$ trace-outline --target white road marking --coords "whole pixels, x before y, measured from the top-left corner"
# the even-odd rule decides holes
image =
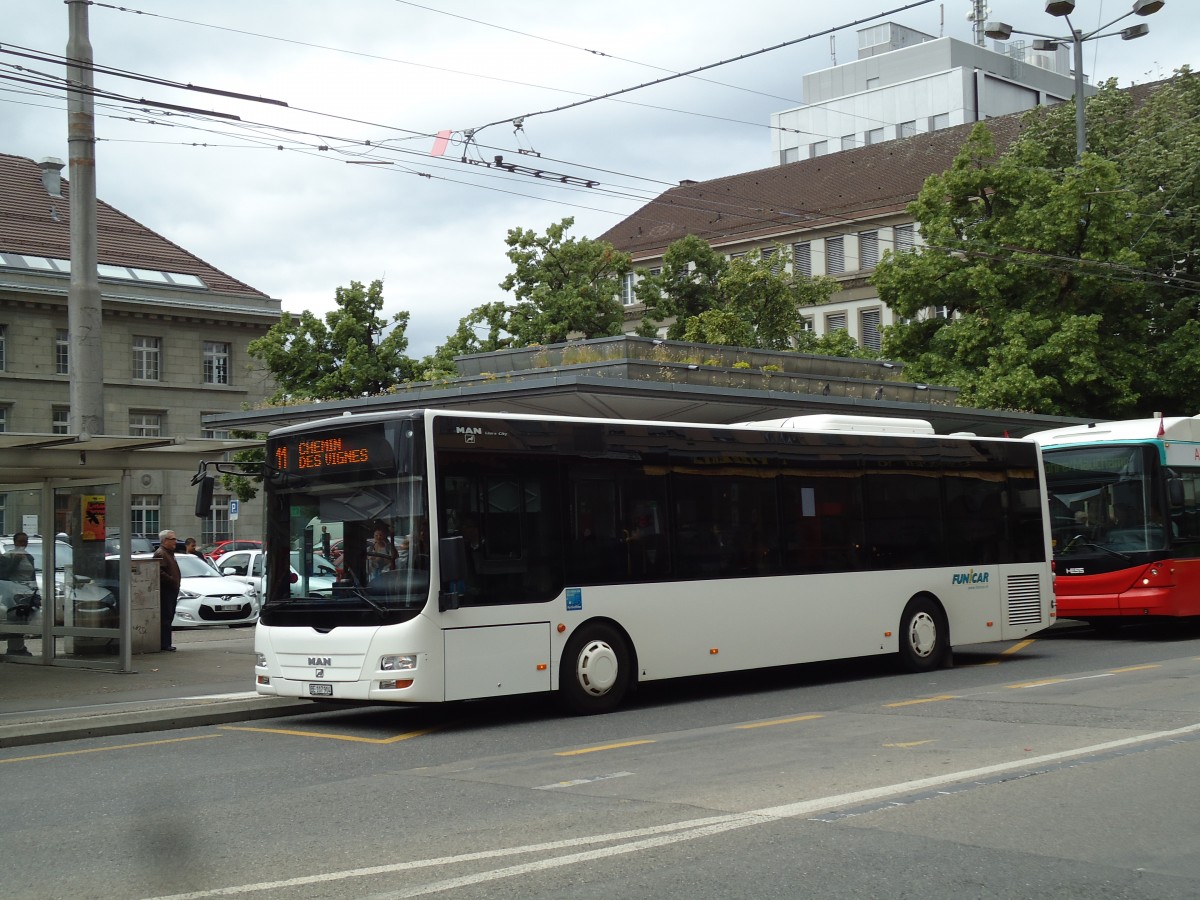
[[[1021,769],[1034,768],[1066,759],[1118,749],[1152,741],[1160,741],[1200,732],[1200,723],[1172,730],[1153,732],[1064,751],[925,778],[739,813],[713,816],[633,830],[428,859],[317,874],[275,881],[233,886],[159,897],[153,900],[201,900],[339,881],[353,878],[398,873],[525,854],[570,850],[601,843],[614,845],[428,883],[393,892],[375,895],[371,900],[399,900],[507,878],[678,843],[737,829],[793,818],[808,817],[816,813]]]

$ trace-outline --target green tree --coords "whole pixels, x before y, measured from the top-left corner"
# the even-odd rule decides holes
[[[497,341],[505,331],[516,346],[619,335],[623,324],[623,309],[619,297],[621,278],[631,270],[631,258],[603,241],[566,237],[575,220],[569,217],[548,227],[544,235],[520,228],[511,229],[506,237],[507,255],[515,270],[500,283],[502,290],[513,292],[515,303],[505,308],[502,318],[492,306],[480,321],[487,321]]]
[[[1200,404],[1200,310],[1196,280],[1197,210],[1200,199],[1200,83],[1184,68],[1137,107],[1135,96],[1109,82],[1088,103],[1088,152],[1076,163],[1073,108],[1067,104],[1030,113],[1023,135],[1000,157],[994,152],[987,126],[978,126],[948,172],[929,178],[910,210],[919,223],[926,247],[916,253],[886,254],[873,278],[880,295],[902,321],[885,330],[884,353],[905,360],[910,377],[958,386],[966,404],[1046,413],[1111,418],[1193,409]],[[948,309],[950,317],[928,318],[929,307]]]
[[[642,272],[636,295],[646,307],[639,333],[653,336],[666,318],[675,318],[666,333],[669,338],[787,351],[806,339],[798,309],[826,302],[836,289],[836,281],[826,277],[811,278],[790,271],[791,249],[780,244],[766,253],[756,250],[730,261],[698,237],[688,236],[670,245],[664,253],[663,266],[657,273]]]
[[[375,280],[367,287],[356,281],[335,291],[336,307],[321,319],[306,310],[296,318],[285,312],[264,336],[248,343],[248,354],[262,363],[274,380],[277,389],[267,402],[277,405],[319,400],[343,399],[384,393],[399,383],[413,380],[417,369],[415,362],[406,356],[409,312],[399,312],[387,320],[380,315],[384,301],[382,280]],[[244,501],[256,497],[258,478],[222,475],[222,484]],[[261,449],[236,452],[233,461],[249,465],[260,464],[264,457]]]
[[[267,334],[247,345],[249,354],[263,363],[274,379],[277,388],[270,400],[274,404],[346,398],[384,393],[399,383],[412,380],[416,373],[416,363],[405,355],[408,345],[406,330],[409,320],[409,312],[400,312],[387,319],[380,315],[384,301],[382,280],[374,280],[368,288],[356,281],[335,291],[336,307],[321,319],[306,310],[296,318],[285,312]]]

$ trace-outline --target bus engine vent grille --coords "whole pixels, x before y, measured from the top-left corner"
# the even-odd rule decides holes
[[[1038,574],[1010,576],[1007,581],[1007,604],[1009,624],[1014,625],[1036,624],[1042,622],[1042,609],[1040,585],[1040,578]]]

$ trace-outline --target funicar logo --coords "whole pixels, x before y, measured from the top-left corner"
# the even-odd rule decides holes
[[[957,585],[984,585],[988,583],[989,576],[989,572],[975,572],[973,569],[966,572],[955,573],[952,577],[952,584]]]

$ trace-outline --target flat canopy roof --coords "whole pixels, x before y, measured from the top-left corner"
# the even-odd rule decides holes
[[[219,459],[228,452],[262,445],[259,440],[229,439],[151,437],[128,435],[29,434],[0,432],[0,480],[6,485],[36,484],[48,478],[67,479],[80,483],[88,483],[119,478],[122,472],[129,469],[148,469],[196,471],[201,460]]]
[[[203,423],[209,427],[265,432],[276,428],[346,413],[429,408],[643,420],[729,424],[817,413],[917,418],[929,421],[937,433],[969,432],[984,436],[1021,437],[1032,432],[1083,423],[1087,420],[1007,411],[982,410],[950,405],[764,390],[724,388],[704,385],[628,379],[559,371],[527,376],[510,383],[501,379],[484,383],[404,386],[395,393],[380,396],[331,401],[206,416]]]

